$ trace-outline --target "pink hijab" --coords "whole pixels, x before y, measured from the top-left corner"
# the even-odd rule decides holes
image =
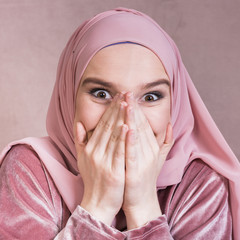
[[[180,182],[186,166],[193,160],[199,158],[229,180],[230,192],[230,198],[234,227],[234,239],[240,239],[240,230],[239,226],[240,218],[240,164],[224,139],[207,110],[192,82],[183,64],[178,50],[172,39],[149,17],[142,13],[135,10],[121,8],[101,13],[81,25],[72,35],[60,58],[55,85],[47,114],[47,130],[50,137],[38,138],[28,138],[10,143],[3,151],[0,156],[1,161],[13,145],[20,144],[28,144],[34,149],[47,168],[53,179],[66,204],[71,212],[80,204],[83,192],[83,184],[77,170],[77,164],[73,133],[73,125],[76,95],[81,77],[87,65],[96,52],[108,45],[119,42],[129,41],[146,47],[155,53],[164,65],[172,84],[172,121],[175,143],[169,154],[157,181],[157,187],[162,188]]]

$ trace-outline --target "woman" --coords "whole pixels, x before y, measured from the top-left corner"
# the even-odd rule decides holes
[[[62,54],[59,64],[57,78],[47,116],[47,130],[50,137],[40,138],[29,138],[9,144],[2,153],[0,203],[0,235],[5,239],[152,239],[240,239],[240,231],[238,225],[240,218],[239,202],[240,168],[239,163],[224,140],[202,102],[182,62],[176,46],[166,33],[149,17],[135,10],[119,8],[99,14],[79,27],[72,36]]]

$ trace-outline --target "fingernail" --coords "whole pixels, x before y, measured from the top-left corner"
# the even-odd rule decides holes
[[[124,106],[123,102],[120,102],[120,108],[121,110],[125,107]]]
[[[123,108],[128,106],[128,105],[125,101],[121,101],[120,103],[120,107]]]

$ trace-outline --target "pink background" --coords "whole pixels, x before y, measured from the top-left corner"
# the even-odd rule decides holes
[[[240,126],[240,37],[240,0],[234,0],[121,0],[23,0],[0,0],[0,116],[0,150],[10,141],[29,136],[46,136],[45,123],[46,114],[55,78],[57,63],[61,52],[71,34],[80,23],[99,12],[119,6],[133,8],[145,12],[155,19],[170,35],[174,39],[180,50],[184,62],[198,90],[216,123],[237,156],[240,160]]]

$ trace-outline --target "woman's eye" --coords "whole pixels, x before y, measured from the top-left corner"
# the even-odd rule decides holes
[[[102,90],[92,90],[91,93],[94,97],[102,99],[110,99],[111,97],[111,96],[108,91],[104,90],[100,89]]]
[[[143,100],[146,102],[153,102],[158,100],[163,97],[162,94],[158,93],[148,93],[143,96]]]

